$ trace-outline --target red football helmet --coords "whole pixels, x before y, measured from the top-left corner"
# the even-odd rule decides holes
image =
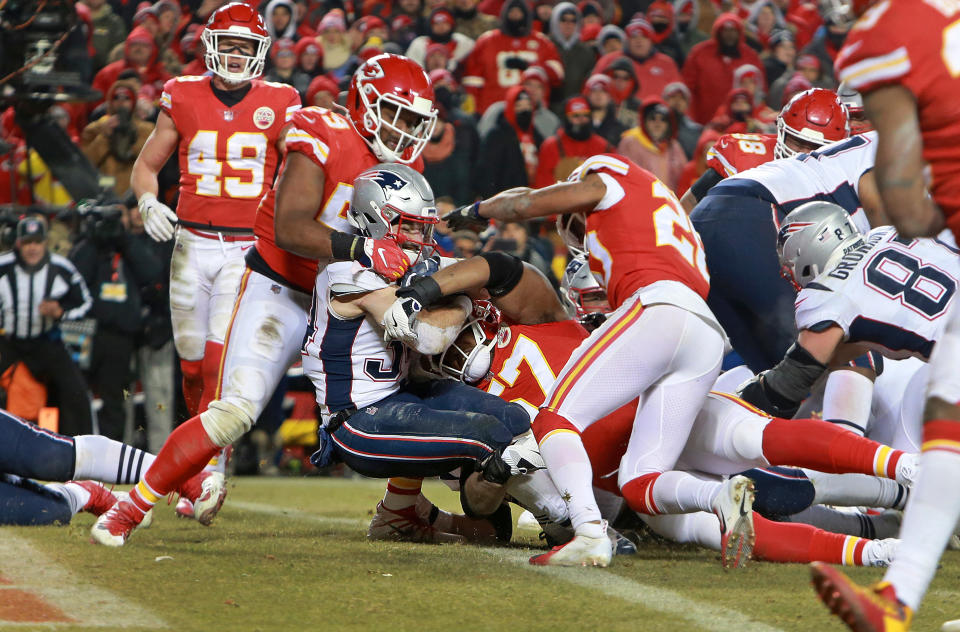
[[[430,81],[422,67],[406,57],[390,54],[380,54],[364,62],[353,75],[347,97],[347,108],[354,127],[367,143],[378,159],[384,162],[410,163],[416,160],[431,137],[437,118],[437,111],[434,106],[434,94]]]
[[[847,138],[850,134],[847,111],[834,92],[826,89],[814,88],[797,94],[784,107],[777,119],[777,142],[773,153],[777,159],[794,156],[798,151],[787,146],[785,142],[788,136],[804,145],[821,146]]]
[[[452,378],[468,384],[477,385],[486,380],[492,362],[494,349],[498,341],[501,324],[501,312],[490,301],[478,300],[473,302],[473,312],[454,341],[441,355],[431,357],[435,372],[443,376]]]
[[[261,15],[248,5],[240,2],[232,2],[221,7],[212,14],[201,35],[205,48],[204,59],[208,69],[229,83],[238,83],[254,79],[262,74],[266,57],[271,41]],[[255,43],[255,55],[247,55],[234,48],[226,52],[218,52],[219,38],[231,38],[246,39]],[[231,63],[239,60],[243,69],[231,71],[229,67]]]

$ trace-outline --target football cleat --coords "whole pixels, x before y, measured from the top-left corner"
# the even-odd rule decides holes
[[[548,552],[531,557],[528,562],[533,565],[546,566],[596,566],[605,567],[609,565],[612,555],[612,543],[607,534],[607,520],[602,520],[601,525],[603,532],[600,537],[592,537],[578,534],[565,544],[555,547]]]
[[[898,601],[893,586],[886,582],[881,582],[869,588],[862,587],[852,581],[843,573],[831,566],[820,562],[813,562],[811,566],[812,582],[819,597],[833,614],[837,616],[854,632],[905,632],[909,629],[913,613],[910,608]]]
[[[721,560],[724,568],[740,568],[746,565],[752,553],[755,541],[752,508],[755,493],[753,480],[739,474],[725,481],[714,503],[714,512],[720,521],[721,537]]]
[[[75,480],[67,482],[78,485],[89,492],[90,496],[87,502],[81,510],[83,512],[90,513],[98,517],[104,514],[117,502],[119,495],[114,493],[99,482],[88,480]]]
[[[607,528],[607,534],[611,542],[612,551],[613,555],[634,555],[638,553],[637,545],[625,536],[611,527]]]
[[[868,541],[863,549],[862,556],[864,566],[883,567],[888,567],[895,557],[901,541],[896,538],[885,538],[887,539],[872,540]]]
[[[388,510],[381,501],[377,506],[376,512],[368,527],[367,534],[368,539],[375,540],[398,541],[424,543],[457,543],[465,541],[462,536],[439,531],[420,516],[416,506],[412,506],[399,510]]]
[[[919,454],[908,453],[903,455],[898,462],[896,470],[896,481],[908,488],[913,488],[920,469]]]
[[[205,471],[200,473],[201,481],[201,494],[193,500],[193,517],[204,526],[209,526],[221,508],[227,495],[227,489],[224,476],[221,472]]]
[[[116,547],[123,546],[134,530],[142,526],[147,527],[152,521],[152,509],[145,514],[130,501],[128,496],[124,494],[109,510],[98,518],[91,529],[91,541],[105,546]]]
[[[178,518],[185,518],[190,519],[194,518],[194,512],[193,503],[187,498],[181,496],[178,501],[175,508],[175,513]]]
[[[547,467],[540,453],[538,445],[532,433],[527,433],[505,448],[502,454],[502,459],[510,468],[510,474],[514,476],[528,474]]]

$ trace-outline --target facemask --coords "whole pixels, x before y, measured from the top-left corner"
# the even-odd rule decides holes
[[[651,25],[656,33],[661,34],[665,32],[669,29],[670,23],[656,22]]]
[[[530,126],[532,122],[532,111],[524,111],[516,113],[516,121],[517,125],[520,129],[527,130]]]
[[[526,35],[527,27],[527,19],[513,20],[506,19],[503,29],[508,35],[518,37]]]
[[[564,123],[564,127],[566,134],[576,141],[583,141],[588,140],[592,133],[592,125],[588,122],[586,123],[574,124],[567,120]]]
[[[741,122],[745,122],[748,117],[748,113],[744,111],[731,111],[731,117],[736,121]]]
[[[431,31],[430,38],[433,41],[438,43],[445,44],[449,42],[452,38],[453,30],[443,35],[437,35]]]
[[[453,13],[455,17],[458,21],[463,20],[468,20],[473,19],[476,15],[478,11],[476,7],[469,10],[464,10],[456,8],[453,9]]]
[[[826,36],[832,46],[837,49],[842,48],[847,34],[845,33],[834,33],[828,31]]]

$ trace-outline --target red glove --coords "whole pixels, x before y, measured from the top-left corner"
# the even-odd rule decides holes
[[[410,265],[410,261],[398,242],[394,237],[388,236],[381,239],[365,238],[363,245],[363,250],[365,257],[356,259],[362,264],[372,269],[381,276],[390,281],[395,281],[401,278]]]

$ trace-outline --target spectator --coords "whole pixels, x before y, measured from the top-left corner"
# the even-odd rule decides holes
[[[599,59],[593,73],[606,72],[616,60],[626,58],[633,62],[634,74],[638,85],[636,93],[637,98],[642,100],[647,96],[660,96],[664,87],[668,84],[681,79],[676,63],[671,58],[655,49],[653,39],[655,33],[649,22],[641,17],[633,20],[626,26],[627,43],[622,53],[609,53]]]
[[[798,49],[803,49],[813,38],[817,31],[823,25],[823,17],[820,10],[819,3],[813,0],[776,0],[778,6],[785,15],[785,20],[796,36],[796,44]]]
[[[336,81],[325,75],[317,75],[311,82],[306,92],[304,103],[305,106],[317,106],[329,109],[334,109],[339,90]]]
[[[106,114],[89,124],[83,131],[81,137],[81,149],[102,175],[111,177],[113,181],[113,190],[118,196],[126,193],[130,187],[130,179],[133,165],[154,125],[141,119],[135,109],[137,94],[127,81],[118,80],[111,88],[107,95],[107,107]]]
[[[450,53],[448,48],[441,44],[434,43],[427,46],[426,59],[424,69],[429,73],[435,70],[439,69],[448,70],[450,63]]]
[[[423,173],[429,181],[436,197],[450,197],[457,206],[470,203],[476,197],[472,185],[473,173],[476,169],[479,137],[472,117],[462,112],[458,107],[461,99],[457,84],[452,74],[444,69],[431,71],[429,76],[434,89],[438,112],[438,120],[434,133],[422,154],[425,165]]]
[[[143,326],[141,288],[160,283],[163,265],[146,237],[128,234],[129,218],[127,209],[121,206],[122,212],[118,210],[95,221],[88,219],[88,229],[69,256],[88,287],[94,288],[91,314],[97,322],[90,362],[89,375],[91,385],[104,404],[98,415],[99,433],[117,440],[122,440],[125,422],[124,391],[128,389],[131,381],[130,368],[137,338]]]
[[[683,150],[675,139],[676,125],[670,109],[660,97],[650,97],[644,101],[641,111],[641,124],[625,133],[617,149],[618,152],[654,174],[672,190],[676,190],[686,159]]]
[[[318,25],[318,32],[324,53],[323,66],[324,72],[336,72],[348,62],[352,53],[345,37],[346,25],[342,12],[335,9],[326,14]],[[342,76],[341,72],[338,77]]]
[[[765,102],[766,95],[763,86],[763,75],[760,69],[749,64],[738,67],[734,74],[734,89],[745,89],[749,93],[753,109],[751,116],[757,123],[761,130],[766,129],[772,130],[776,122],[777,112],[768,107]]]
[[[565,106],[565,114],[563,127],[544,141],[540,147],[538,164],[534,184],[534,188],[542,188],[566,179],[585,159],[597,154],[610,153],[613,149],[612,145],[604,138],[593,131],[590,106],[583,97],[577,96],[568,100]]]
[[[449,60],[447,69],[454,71],[473,50],[475,43],[468,37],[460,33],[454,32],[454,15],[449,9],[441,8],[431,12],[428,24],[428,34],[418,37],[412,41],[406,52],[406,56],[412,59],[422,66],[426,67],[426,55],[428,47],[432,44],[439,44],[447,49]]]
[[[95,51],[93,62],[94,69],[98,70],[106,65],[109,53],[117,45],[123,43],[126,37],[127,30],[122,18],[114,12],[110,4],[105,0],[84,0],[85,4],[90,8],[93,27],[93,44]]]
[[[0,375],[16,362],[22,362],[36,378],[50,388],[59,408],[60,433],[70,435],[88,434],[92,432],[91,412],[87,389],[82,375],[62,343],[59,327],[60,321],[84,318],[93,303],[83,279],[68,259],[47,251],[47,222],[42,216],[32,215],[21,220],[16,226],[14,251],[0,255],[0,331]]]
[[[522,85],[534,104],[533,124],[542,139],[554,134],[561,125],[561,119],[545,106],[549,99],[549,86],[546,71],[540,66],[531,66],[522,72]],[[478,125],[478,131],[483,138],[492,128],[496,126],[499,115],[505,110],[506,102],[502,101],[490,106],[482,117]]]
[[[674,0],[675,29],[684,55],[684,61],[694,46],[709,39],[709,36],[698,28],[700,7],[698,0]]]
[[[580,12],[572,2],[561,2],[554,7],[550,22],[550,37],[559,52],[564,69],[564,79],[560,88],[552,92],[551,105],[554,112],[560,114],[563,110],[563,104],[568,98],[580,94],[584,83],[597,59],[594,49],[580,40]]]
[[[529,186],[534,180],[537,162],[537,154],[542,138],[533,125],[533,101],[522,86],[513,86],[507,90],[505,110],[498,117],[494,128],[485,136],[481,138],[476,173],[477,180],[476,187],[481,197],[486,198],[508,188]]]
[[[686,53],[678,35],[675,30],[675,13],[673,4],[665,0],[653,0],[646,12],[646,18],[652,27],[654,32],[652,39],[657,50],[673,59],[679,69],[683,65]]]
[[[138,26],[132,30],[125,40],[124,49],[124,58],[109,64],[100,70],[94,78],[92,87],[105,95],[116,81],[122,71],[129,69],[136,71],[144,85],[152,85],[159,93],[162,89],[163,85],[171,76],[161,65],[157,60],[158,56],[157,49],[152,36],[144,27]]]
[[[284,38],[274,42],[270,50],[270,57],[273,68],[264,76],[264,80],[291,85],[300,93],[302,99],[310,85],[311,77],[296,67],[297,59],[293,40]]]
[[[424,14],[424,5],[422,0],[395,0],[393,7],[394,11],[391,17],[393,19],[401,15],[409,18],[413,23],[413,29],[417,35],[425,34],[428,30],[428,26]]]
[[[834,89],[837,84],[834,72],[834,61],[845,40],[852,25],[851,19],[847,13],[839,10],[830,10],[824,18],[824,29],[817,34],[812,41],[802,49],[801,54],[813,55],[819,60],[823,78],[828,89]],[[810,80],[818,88],[816,81]]]
[[[453,256],[459,258],[469,258],[475,255],[481,251],[482,246],[479,235],[475,232],[470,230],[462,230],[451,233],[454,246]]]
[[[769,40],[769,53],[763,56],[764,72],[768,88],[772,86],[774,82],[786,73],[792,75],[797,54],[794,37],[788,29],[774,31]]]
[[[700,177],[706,170],[707,154],[721,135],[715,131],[707,129],[702,135],[697,144],[694,155],[687,163],[684,167],[679,180],[675,192],[678,198],[681,198],[686,192]]]
[[[36,150],[31,148],[26,160],[19,163],[17,167],[21,181],[29,187],[35,202],[50,206],[65,206],[73,201],[71,195],[56,177]],[[54,105],[48,109],[47,114],[70,138],[74,144],[78,144],[78,138],[70,129],[71,118],[66,109],[60,105]]]
[[[602,137],[614,147],[619,143],[622,135],[628,128],[617,119],[617,107],[612,98],[610,92],[612,88],[612,80],[606,75],[598,74],[590,77],[585,83],[584,94],[590,106],[593,132]]]
[[[385,42],[389,39],[389,30],[385,21],[378,16],[368,15],[356,20],[350,27],[347,32],[347,41],[351,51],[357,52],[370,38],[376,37]]]
[[[533,18],[532,29],[537,32],[541,33],[548,34],[550,22],[553,10],[553,4],[555,0],[535,0],[533,4]]]
[[[472,52],[466,59],[463,86],[476,102],[476,111],[481,114],[492,104],[503,99],[507,89],[520,83],[522,72],[530,66],[536,64],[543,66],[547,71],[550,85],[558,85],[564,79],[564,72],[557,50],[551,41],[541,33],[531,32],[531,12],[524,0],[506,0],[501,13],[500,27],[481,36]]]
[[[577,6],[580,11],[582,20],[582,27],[593,25],[601,27],[605,24],[604,11],[600,4],[592,0],[581,0]]]
[[[297,25],[294,20],[295,8],[292,0],[270,0],[263,11],[264,24],[272,42],[282,39],[298,40]]]
[[[156,16],[157,27],[157,31],[154,36],[158,49],[165,52],[170,51],[173,57],[176,57],[176,51],[171,50],[171,46],[174,42],[178,31],[180,14],[180,8],[178,4],[172,0],[158,0],[153,6],[154,15]]]
[[[610,93],[616,106],[617,120],[623,125],[626,130],[636,126],[638,119],[638,114],[641,102],[638,96],[639,82],[636,76],[634,63],[625,56],[620,56],[607,68],[606,72],[612,79]]]
[[[808,88],[813,87],[828,89],[833,89],[834,85],[830,79],[822,73],[820,59],[813,55],[805,54],[798,57],[796,61],[796,71],[792,73],[785,73],[772,84],[766,101],[770,107],[777,109],[777,104],[781,107],[789,101],[793,94]],[[787,85],[795,81],[795,91],[788,95]],[[799,87],[801,81],[806,84],[806,88]]]
[[[498,250],[507,252],[516,256],[523,261],[533,266],[543,273],[556,289],[559,285],[548,261],[533,245],[529,225],[525,222],[503,222],[498,228],[498,234],[496,238],[490,240],[487,245],[490,250]]]
[[[320,74],[322,70],[323,58],[323,49],[317,37],[313,36],[307,36],[300,39],[296,44],[294,50],[297,61],[297,70],[312,78]]]
[[[184,65],[181,70],[182,74],[188,76],[196,76],[204,74],[207,70],[204,58],[204,54],[205,48],[200,33],[202,29],[199,25],[191,24],[187,28],[185,33],[181,39],[181,52]]]
[[[759,53],[770,51],[770,40],[774,33],[786,30],[787,26],[782,13],[772,0],[761,0],[752,5],[746,24],[746,42]]]
[[[601,57],[611,53],[615,53],[622,52],[626,46],[627,37],[623,30],[617,26],[611,24],[602,27],[596,39],[598,53]]]
[[[688,159],[694,156],[699,139],[704,127],[691,119],[687,115],[691,97],[689,89],[681,82],[675,82],[668,85],[664,90],[662,97],[671,110],[677,126],[676,138]]]
[[[455,32],[462,34],[475,41],[483,34],[496,28],[497,22],[496,18],[478,11],[479,0],[453,0],[452,10],[455,20]]]
[[[712,117],[733,86],[733,74],[737,67],[746,64],[750,64],[760,68],[762,64],[757,54],[743,40],[743,23],[733,12],[719,15],[713,26],[712,39],[697,44],[691,51],[683,68],[683,81],[692,90],[691,118],[699,123],[705,123]]]
[[[725,103],[719,107],[715,115],[706,127],[722,134],[735,133],[750,133],[761,131],[760,126],[753,117],[754,108],[751,94],[747,90],[740,88],[734,88],[730,92]]]
[[[414,39],[420,35],[416,31],[415,22],[407,15],[402,14],[393,18],[390,25],[391,34],[390,41],[398,46],[401,50],[405,51]]]

